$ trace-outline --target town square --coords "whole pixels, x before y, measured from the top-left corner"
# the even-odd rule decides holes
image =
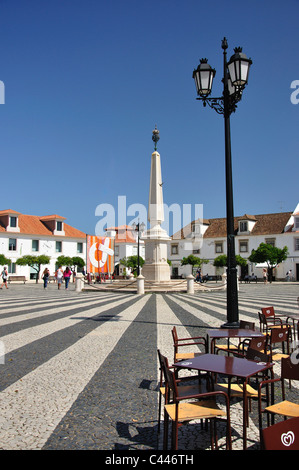
[[[0,134],[2,182],[0,213],[0,374],[1,392],[0,449],[4,451],[100,451],[101,464],[126,466],[198,464],[202,450],[220,450],[224,457],[238,451],[299,450],[299,248],[298,135],[299,86],[298,65],[298,0],[287,0],[283,8],[278,0],[251,1],[249,6],[217,0],[208,6],[200,0],[177,1],[55,0],[50,2],[14,0],[0,3]]]

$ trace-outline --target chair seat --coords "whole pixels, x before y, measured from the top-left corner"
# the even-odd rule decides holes
[[[178,408],[178,420],[179,422],[195,420],[196,419],[204,419],[217,417],[222,416],[226,416],[225,411],[221,410],[213,400],[205,400],[203,401],[193,402],[179,403]],[[176,404],[169,404],[164,406],[169,416],[173,420],[175,420],[176,410]]]
[[[224,351],[234,350],[238,350],[238,346],[231,344],[229,346],[227,345],[217,345],[216,344],[215,349],[226,350]]]
[[[189,353],[177,353],[175,357],[176,362],[177,361],[189,359],[192,359],[198,356],[202,355],[202,353],[195,353],[191,352]]]
[[[243,384],[231,384],[230,387],[230,396],[235,397],[243,397],[243,391],[244,389]],[[258,390],[256,390],[248,384],[247,385],[246,391],[248,399],[249,398],[258,398]],[[217,390],[228,392],[229,385],[225,383],[221,384],[216,384],[215,388],[217,388]]]
[[[288,358],[289,356],[289,354],[279,353],[274,353],[276,352],[272,353],[272,360],[274,361],[278,361],[282,359],[283,358]]]
[[[270,406],[264,409],[267,411],[271,413],[275,413],[290,417],[299,417],[299,404],[293,403],[286,400],[279,403]]]

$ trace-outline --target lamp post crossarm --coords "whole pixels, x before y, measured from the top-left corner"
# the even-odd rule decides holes
[[[204,97],[198,97],[195,99],[202,101],[203,101],[203,106],[206,107],[207,103],[210,108],[211,108],[215,110],[218,114],[223,115],[224,115],[224,97],[219,97],[215,98],[211,97],[210,98]],[[242,91],[244,90],[239,89],[234,95],[229,97],[228,103],[228,107],[229,115],[237,110],[237,103],[241,100],[242,96]]]
[[[205,108],[207,104],[208,104],[210,108],[214,109],[218,114],[224,114],[224,101],[223,97],[217,98],[209,98],[203,97],[205,98],[197,98],[197,100],[199,100],[203,101],[203,105]]]

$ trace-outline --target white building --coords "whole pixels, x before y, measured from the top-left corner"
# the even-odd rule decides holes
[[[235,252],[247,260],[253,249],[257,249],[261,242],[267,243],[280,248],[287,246],[289,254],[287,259],[276,268],[273,273],[276,280],[285,279],[287,271],[292,270],[293,280],[299,280],[299,203],[293,213],[287,212],[271,214],[253,215],[246,215],[235,218]],[[191,265],[181,266],[181,260],[191,254],[210,261],[202,266],[202,274],[216,275],[222,273],[223,269],[214,267],[213,263],[216,257],[227,252],[226,227],[226,218],[217,218],[215,219],[204,219],[200,221],[195,221],[173,235],[168,248],[168,258],[172,264],[172,277],[184,277],[192,272]],[[262,277],[261,267],[249,262],[245,268],[238,267],[238,273],[240,277],[246,274],[256,274],[258,278]]]
[[[120,264],[120,260],[132,256],[137,256],[138,252],[138,242],[137,233],[132,227],[127,225],[116,227],[111,227],[106,230],[110,232],[114,232],[115,242],[115,272],[116,276],[124,276],[125,274],[129,274],[130,270],[129,268],[124,269],[126,268]],[[139,244],[139,256],[145,259],[145,250],[144,241],[140,239]]]
[[[57,268],[56,263],[57,258],[62,255],[72,257],[79,256],[86,260],[86,234],[76,229],[65,223],[65,218],[58,215],[42,216],[43,217],[22,214],[13,210],[0,210],[0,253],[12,261],[7,270],[11,274],[25,276],[27,280],[36,278],[36,270],[27,266],[18,266],[15,261],[25,255],[46,255],[50,257],[50,262],[48,266],[41,266],[41,270],[48,267],[52,276]]]

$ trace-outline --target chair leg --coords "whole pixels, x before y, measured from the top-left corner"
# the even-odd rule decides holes
[[[166,450],[167,450],[168,446],[168,427],[169,421],[168,414],[164,409],[164,425],[163,442],[163,449]]]
[[[160,433],[161,416],[161,409],[162,399],[162,395],[160,391],[159,393],[159,401],[158,418],[158,433]]]

